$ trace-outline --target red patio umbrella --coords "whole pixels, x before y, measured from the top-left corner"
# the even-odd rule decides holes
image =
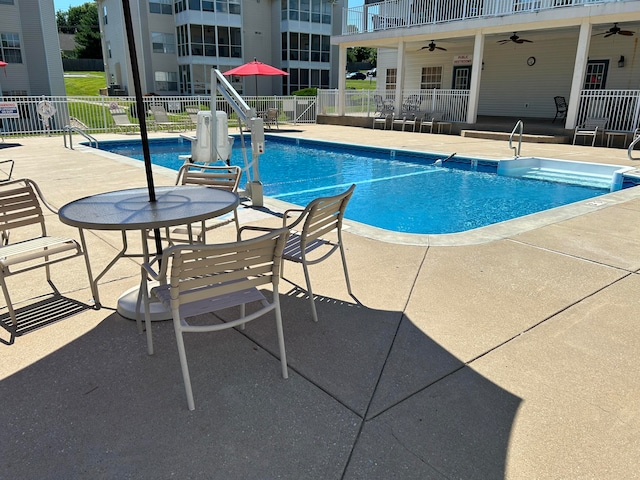
[[[257,80],[257,76],[286,76],[290,74],[267,64],[258,61],[254,57],[254,60],[240,66],[224,72],[224,76],[248,76],[255,75],[256,91],[256,96],[258,95]]]

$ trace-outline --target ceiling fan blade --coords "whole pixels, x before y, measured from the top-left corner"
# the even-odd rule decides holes
[[[496,42],[499,44],[503,44],[507,43],[511,41],[512,40],[509,39],[505,40],[500,40]]]
[[[520,43],[524,42],[529,43],[533,43],[533,41],[528,40],[524,39],[520,39]]]
[[[524,40],[522,39],[517,38],[519,39],[514,39],[513,42],[519,44],[525,43],[524,42]]]
[[[606,33],[603,38],[607,38],[615,34],[615,32],[608,32],[610,33]]]
[[[618,32],[620,35],[629,36],[633,36],[635,32],[626,30],[622,30]]]
[[[437,49],[444,51],[448,50],[447,49],[442,47],[434,47]]]

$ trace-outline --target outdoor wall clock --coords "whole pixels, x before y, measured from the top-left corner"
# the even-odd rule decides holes
[[[529,56],[527,60],[527,65],[532,66],[536,63],[536,58],[532,56]]]

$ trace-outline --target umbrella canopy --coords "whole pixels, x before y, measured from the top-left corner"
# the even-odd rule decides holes
[[[267,64],[258,61],[254,57],[254,60],[240,66],[224,72],[224,76],[255,76],[256,88],[256,95],[258,94],[257,85],[257,76],[286,76],[290,74]]]
[[[0,62],[0,68],[6,67],[8,64],[7,62],[1,61]],[[6,75],[6,69],[5,71],[5,77]]]

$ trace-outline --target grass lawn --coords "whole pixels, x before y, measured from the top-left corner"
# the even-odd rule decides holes
[[[376,78],[372,78],[368,77],[368,78],[364,80],[346,79],[346,89],[365,90],[376,90]],[[362,73],[366,73],[366,71]]]
[[[106,87],[105,73],[98,71],[96,72],[65,72],[65,76],[64,80],[66,89],[67,96],[99,96],[99,90]]]

